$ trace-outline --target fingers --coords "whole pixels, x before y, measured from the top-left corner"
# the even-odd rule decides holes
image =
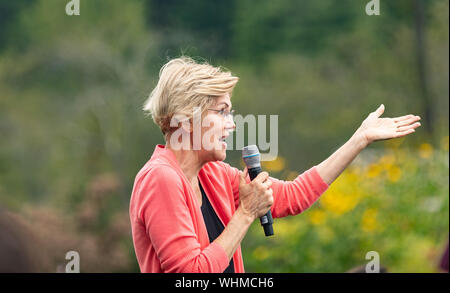
[[[419,121],[421,119],[420,116],[416,116],[411,114],[407,115],[393,118],[391,118],[395,121],[393,122],[398,122],[406,120],[412,118],[416,117]]]
[[[269,179],[266,180],[266,181],[262,183],[262,185],[265,189],[269,189],[272,185],[272,181]]]
[[[252,181],[258,183],[262,183],[266,181],[267,180],[269,176],[268,172],[262,171],[264,172],[259,173],[255,179]]]
[[[246,166],[242,175],[244,179],[248,176],[248,169]]]
[[[258,197],[261,204],[261,207],[264,207],[264,209],[262,212],[261,216],[267,213],[267,212],[270,208],[274,204],[273,191],[272,189],[266,189],[265,191],[261,193],[259,197]]]
[[[415,132],[415,128],[419,127],[420,125],[420,123],[418,122],[408,126],[400,127],[397,130],[397,132],[395,137],[399,138]]]
[[[272,189],[268,189],[266,192],[267,197],[268,197],[267,202],[269,209],[274,203],[273,195],[273,191]]]
[[[402,116],[393,118],[394,122],[399,122],[413,117],[415,115],[404,115],[406,116]]]
[[[404,126],[398,127],[397,130],[398,132],[402,132],[407,131],[411,129],[414,129],[420,126],[421,126],[420,122],[416,122],[416,123]]]
[[[422,125],[418,122],[421,118],[422,117],[410,114],[404,116],[393,118],[394,121],[397,128],[396,132],[396,137],[401,137],[415,132],[415,129]]]
[[[241,174],[239,178],[241,184],[244,183],[246,183],[246,179],[248,175],[248,169],[246,166],[244,170]]]
[[[401,132],[397,132],[396,138],[402,137],[415,132],[415,129],[409,129]]]
[[[394,118],[394,122],[396,123],[397,127],[400,127],[409,125],[415,122],[420,120],[421,118],[418,116],[411,116],[402,120],[397,121],[396,122]]]

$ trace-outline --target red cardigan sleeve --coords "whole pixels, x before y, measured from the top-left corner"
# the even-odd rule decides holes
[[[225,251],[222,247],[214,242],[202,249],[198,238],[195,232],[191,212],[187,204],[185,191],[181,179],[178,175],[175,170],[168,166],[158,166],[148,172],[141,183],[139,194],[138,215],[145,227],[152,244],[161,263],[161,267],[164,272],[181,272],[185,273],[198,272],[223,272],[229,264],[229,260]]]
[[[329,185],[325,182],[323,180],[317,171],[316,165],[298,176],[292,181],[285,181],[270,177],[270,179],[273,183],[271,187],[273,191],[274,203],[271,209],[272,215],[275,218],[284,217],[290,215],[295,215],[300,213],[307,209],[328,189]],[[242,171],[228,165],[229,175],[231,178],[233,191],[235,199],[236,209],[239,202],[239,176]],[[247,183],[251,180],[247,177]]]
[[[273,183],[272,186],[274,197],[274,203],[271,210],[272,212],[272,216],[276,218],[299,214],[307,209],[328,189],[329,185],[322,180],[315,166],[297,176],[297,178],[292,181],[285,181],[270,177]]]

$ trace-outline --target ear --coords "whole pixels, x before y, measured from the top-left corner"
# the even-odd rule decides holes
[[[181,128],[183,132],[187,132],[188,133],[192,132],[191,119],[183,115],[174,115],[171,120],[170,123],[170,127],[175,128]]]
[[[180,122],[181,124],[181,126],[180,126],[183,130],[184,132],[191,133],[193,129],[192,124],[192,122],[190,118],[189,120],[185,120]]]

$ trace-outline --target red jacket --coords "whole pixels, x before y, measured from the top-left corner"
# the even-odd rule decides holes
[[[134,246],[141,272],[153,272],[157,273],[166,272],[223,272],[229,264],[229,260],[224,249],[219,244],[210,243],[201,210],[192,187],[179,166],[173,152],[162,145],[157,145],[151,158],[138,173],[135,180],[130,203],[130,216]],[[317,172],[316,167],[312,167],[292,181],[287,182],[270,177],[273,182],[272,186],[274,201],[271,211],[274,218],[298,214],[310,207],[328,187]],[[198,175],[201,184],[210,202],[222,223],[226,226],[239,204],[239,175],[241,171],[221,161],[205,163]],[[240,245],[233,256],[235,272],[244,272],[242,255]],[[274,227],[276,238],[276,221]]]

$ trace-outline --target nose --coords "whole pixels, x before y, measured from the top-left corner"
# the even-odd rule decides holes
[[[234,119],[226,119],[225,127],[226,129],[230,129],[232,130],[236,129],[236,126],[233,120]]]

